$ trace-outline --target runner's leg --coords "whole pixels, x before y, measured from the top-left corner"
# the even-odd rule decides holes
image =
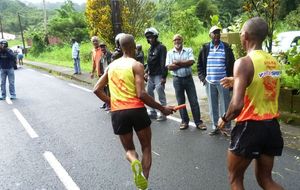
[[[272,175],[272,170],[274,162],[274,156],[269,156],[262,154],[259,159],[255,160],[255,173],[258,184],[264,189],[267,190],[283,190],[283,187],[282,187],[274,181],[273,182]]]
[[[244,183],[243,185],[244,174],[247,168],[251,162],[252,161],[251,159],[247,159],[243,157],[235,155],[235,154],[230,151],[228,151],[227,161],[228,163],[229,179],[230,185],[232,190],[244,190]]]
[[[142,163],[143,173],[146,178],[147,179],[148,179],[151,166],[152,162],[151,142],[151,136],[152,136],[151,132],[151,128],[149,127],[147,127],[141,130],[137,131],[137,135],[141,145],[142,151]]]
[[[138,159],[138,155],[136,151],[135,152],[135,147],[133,141],[133,133],[131,132],[132,133],[128,133],[123,135],[119,135],[119,137],[124,148],[126,152],[126,158],[130,163],[135,160]]]

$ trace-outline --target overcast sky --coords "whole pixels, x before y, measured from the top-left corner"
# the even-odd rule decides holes
[[[41,3],[44,1],[42,0],[19,0],[25,2],[37,3]],[[87,1],[85,0],[72,0],[72,2],[79,4],[85,3]],[[63,2],[66,0],[46,0],[46,2]]]

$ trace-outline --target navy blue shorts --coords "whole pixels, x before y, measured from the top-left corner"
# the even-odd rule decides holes
[[[138,131],[143,129],[147,127],[150,127],[151,121],[147,113],[147,111],[145,107],[141,108],[138,108],[130,109],[115,111],[111,112],[111,119],[114,132],[116,135],[120,135],[130,133],[134,131],[132,130]]]
[[[283,146],[283,140],[279,124],[276,118],[271,120],[267,120],[257,121],[250,120],[242,122],[238,122],[231,132],[231,138],[229,150],[235,154],[241,156],[251,159],[259,158],[261,154],[272,156],[279,156],[282,154]]]

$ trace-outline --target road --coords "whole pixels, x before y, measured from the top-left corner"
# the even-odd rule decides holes
[[[0,189],[19,190],[38,190],[67,189],[106,190],[115,189],[130,190],[135,189],[132,180],[132,176],[129,165],[124,158],[124,152],[117,136],[114,135],[111,127],[110,114],[99,109],[101,103],[91,91],[89,87],[60,79],[38,71],[23,68],[16,70],[16,90],[18,99],[12,102],[8,100],[0,102]],[[153,139],[153,162],[150,179],[151,190],[224,190],[229,189],[226,166],[226,153],[229,140],[223,136],[211,137],[206,133],[191,127],[183,132],[178,130],[179,123],[172,117],[161,123],[153,121],[152,125]],[[300,152],[285,147],[282,157],[276,158],[273,174],[273,178],[289,190],[300,190]],[[253,167],[250,167],[245,176],[245,185],[247,190],[254,190],[258,189],[253,172]],[[140,146],[136,148],[140,151]]]

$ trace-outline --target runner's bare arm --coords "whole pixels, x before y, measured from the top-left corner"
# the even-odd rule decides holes
[[[151,96],[149,96],[145,90],[144,85],[144,68],[142,64],[138,62],[135,62],[133,65],[133,70],[135,79],[136,89],[137,96],[147,105],[153,108],[160,110],[163,114],[168,115],[173,113],[174,111],[172,106],[165,107],[156,102]]]
[[[97,97],[103,101],[107,103],[110,103],[110,99],[109,96],[107,96],[104,90],[104,88],[108,83],[108,70],[107,68],[105,72],[97,82],[93,89],[94,95],[95,93]]]
[[[235,119],[240,113],[242,111],[244,104],[244,98],[246,89],[252,81],[254,72],[253,64],[249,56],[238,59],[235,63],[234,69],[234,73],[233,95],[227,111],[225,115],[225,120],[228,121]],[[218,124],[218,128],[223,128],[225,124],[224,119],[220,118]]]

